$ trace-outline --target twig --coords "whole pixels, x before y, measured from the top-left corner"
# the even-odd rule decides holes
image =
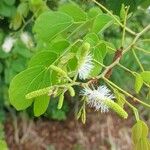
[[[134,47],[135,49],[145,53],[150,55],[150,51],[148,51],[142,48],[135,46]]]
[[[132,98],[133,100],[138,102],[144,105],[145,106],[149,107],[150,109],[150,105],[140,100],[132,95],[121,88],[109,80],[107,78],[103,77],[104,81],[108,82],[110,84],[123,93],[128,96]]]
[[[135,59],[137,62],[141,70],[144,71],[144,69],[141,63],[134,50],[133,48],[132,51],[132,52],[135,58]]]

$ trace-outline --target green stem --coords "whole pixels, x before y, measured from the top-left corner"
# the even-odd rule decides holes
[[[130,48],[132,48],[139,38],[146,32],[150,29],[150,25],[147,25],[142,31],[137,34],[136,35],[134,39],[130,45],[123,51],[123,55],[124,54],[130,50]]]
[[[112,16],[112,17],[123,29],[124,25],[117,19],[117,17],[111,13],[111,11],[110,11],[105,7],[101,4],[96,1],[97,0],[91,0],[105,11],[111,16]],[[125,30],[131,34],[134,35],[136,35],[136,33],[127,27],[125,27]]]
[[[105,81],[110,84],[117,89],[126,95],[130,97],[134,100],[144,105],[145,106],[149,107],[150,109],[150,105],[140,100],[132,95],[121,88],[109,80],[107,78],[103,77],[104,81]]]
[[[142,48],[135,46],[134,47],[134,48],[140,51],[150,55],[150,52]]]
[[[142,71],[144,71],[144,69],[141,63],[134,50],[133,48],[132,51],[132,52],[138,64]]]
[[[135,77],[137,74],[138,76],[138,73],[133,71],[132,71],[119,63],[118,65],[117,63],[117,65],[126,71],[130,73]],[[144,84],[149,88],[150,88],[150,85],[143,81]]]
[[[94,59],[93,61],[100,65],[101,66],[105,68],[107,67],[103,64]]]
[[[127,16],[129,8],[129,6],[126,10],[125,15],[123,26],[122,40],[121,43],[122,47],[123,47],[125,39],[125,35],[126,29],[125,30],[127,20]]]
[[[139,115],[138,110],[125,99],[124,98],[125,103],[131,108],[135,116],[137,122],[139,119]],[[111,84],[107,82],[107,83],[111,88],[113,91],[117,89],[114,89],[114,88]]]

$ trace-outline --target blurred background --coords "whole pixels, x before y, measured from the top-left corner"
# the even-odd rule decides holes
[[[14,150],[92,150],[132,150],[131,132],[131,128],[133,125],[135,120],[131,111],[127,109],[130,117],[126,120],[121,119],[113,113],[101,114],[100,112],[96,112],[89,109],[87,115],[87,123],[84,125],[74,117],[75,102],[71,101],[65,101],[62,109],[58,111],[56,99],[51,101],[45,114],[39,118],[35,118],[33,115],[32,108],[28,108],[26,111],[18,112],[10,105],[9,101],[8,90],[10,82],[14,76],[26,68],[29,59],[33,56],[36,51],[35,47],[36,43],[32,30],[33,25],[35,20],[39,14],[35,15],[34,14],[38,8],[41,13],[48,9],[57,10],[58,7],[68,0],[49,0],[45,1],[39,0],[0,0],[0,150],[8,150],[6,149]],[[120,16],[121,5],[130,6],[130,11],[129,9],[130,17],[127,23],[128,27],[137,32],[141,31],[146,25],[150,23],[150,0],[100,0],[98,1],[110,10],[116,15]],[[135,97],[134,86],[135,79],[132,75],[121,68],[115,67],[111,80],[124,89],[130,91]],[[149,53],[145,53],[140,49],[137,54],[145,70],[150,70],[150,45],[150,34],[148,31],[144,36],[144,41],[139,41],[138,46],[147,51]],[[110,41],[114,44],[114,47],[118,48],[120,43],[121,36],[120,31],[122,30],[117,27],[110,27],[104,33],[105,40]],[[132,53],[127,53],[121,63],[132,70],[139,72],[140,69],[138,64],[136,63]],[[150,110],[149,110],[137,105],[138,109],[139,109],[141,118],[146,121],[148,126],[150,126]],[[89,0],[73,0],[77,3],[85,10],[87,10],[95,5]],[[148,88],[144,87],[138,96],[145,102],[149,102],[150,98],[150,93]],[[127,35],[125,40],[127,45],[131,42],[132,38],[131,36]],[[105,65],[109,64],[111,55],[105,59]],[[28,37],[29,40],[24,40]]]

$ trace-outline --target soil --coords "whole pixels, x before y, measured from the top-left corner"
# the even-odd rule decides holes
[[[75,120],[73,115],[70,115],[66,121],[61,122],[52,120],[48,120],[44,118],[40,118],[35,120],[22,116],[15,119],[8,116],[8,118],[5,125],[6,139],[10,150],[132,150],[131,132],[131,128],[133,125],[134,120],[132,118],[125,119],[119,118],[116,114],[112,113],[102,114],[99,112],[89,112],[87,116],[87,121],[85,125],[79,121]]]

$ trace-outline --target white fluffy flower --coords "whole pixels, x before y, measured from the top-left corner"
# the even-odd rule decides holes
[[[29,48],[33,47],[33,42],[30,35],[26,32],[22,32],[24,33],[21,33],[20,37],[22,42]]]
[[[12,49],[13,46],[16,40],[10,36],[8,37],[6,37],[3,44],[2,45],[2,50],[7,53],[9,53]]]
[[[104,86],[100,86],[96,89],[93,89],[93,90],[89,88],[84,88],[81,92],[82,95],[86,96],[88,100],[87,102],[91,108],[92,107],[96,109],[94,110],[101,110],[101,112],[108,112],[109,110],[108,106],[104,103],[106,99],[111,99],[111,101],[114,97],[111,93],[111,92],[107,87],[103,85]]]
[[[79,78],[85,80],[88,76],[93,68],[93,62],[92,61],[93,59],[91,54],[88,54],[84,59],[81,65],[78,70],[78,72]]]

